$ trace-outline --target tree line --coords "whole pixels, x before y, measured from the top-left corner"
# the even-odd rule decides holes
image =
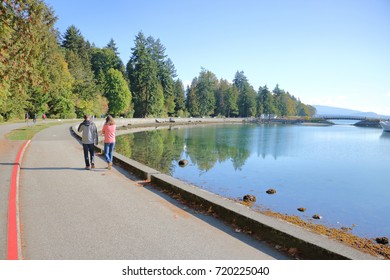
[[[135,37],[130,58],[126,65],[121,60],[114,40],[112,38],[105,47],[99,48],[89,42],[73,24],[62,35],[53,27],[57,19],[53,9],[40,0],[2,0],[0,4],[0,121],[21,118],[26,112],[46,115],[53,118],[70,118],[81,117],[85,114],[101,116],[108,113],[115,116],[136,117],[166,117],[170,116],[187,117],[219,116],[223,117],[257,117],[263,115],[298,116],[310,116],[315,114],[315,108],[304,104],[277,85],[271,92],[265,85],[256,91],[250,84],[242,71],[236,73],[233,81],[218,79],[214,73],[202,68],[198,76],[185,89],[182,81],[178,79],[175,67],[160,40],[139,32]]]

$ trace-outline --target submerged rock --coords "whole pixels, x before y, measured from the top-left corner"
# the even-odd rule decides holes
[[[376,238],[376,242],[379,244],[387,244],[389,243],[389,239],[386,237],[378,237],[380,238]]]
[[[305,212],[306,210],[307,209],[303,207],[300,207],[296,209],[301,212]]]
[[[243,199],[244,202],[256,202],[256,196],[248,194],[244,196]]]
[[[178,163],[180,167],[184,167],[188,164],[188,160],[183,159],[178,162]]]
[[[276,192],[276,190],[274,189],[269,189],[265,192],[268,194],[275,194]]]
[[[346,227],[342,226],[341,228],[342,230],[347,232],[352,230],[352,228],[350,227]]]
[[[315,214],[311,217],[314,219],[320,219],[323,217],[319,216],[321,215]]]

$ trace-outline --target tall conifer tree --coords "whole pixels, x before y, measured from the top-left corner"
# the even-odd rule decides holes
[[[200,116],[209,116],[214,114],[215,106],[216,105],[215,100],[215,94],[218,85],[218,81],[215,74],[203,68],[199,75],[197,84],[195,88],[197,98],[199,101],[199,112]]]
[[[85,114],[95,114],[99,115],[105,112],[95,111],[99,108],[104,107],[104,104],[96,104],[99,103],[104,102],[101,98],[101,94],[95,82],[94,76],[91,65],[91,59],[92,49],[90,43],[84,39],[79,30],[72,24],[66,31],[63,37],[62,45],[66,51],[66,59],[68,63],[70,71],[74,79],[73,92],[76,97],[76,113],[78,117],[82,117]]]
[[[128,78],[129,78],[134,100],[134,113],[135,117],[143,117],[156,116],[165,110],[160,106],[164,106],[164,99],[162,90],[158,78],[158,67],[156,61],[154,60],[148,47],[148,42],[143,33],[139,32],[135,40],[135,45],[132,49],[132,56],[127,65]]]
[[[256,93],[252,86],[249,83],[243,71],[239,72],[237,70],[235,77],[233,81],[234,85],[237,87],[239,94],[238,98],[238,102],[239,112],[241,117],[252,117],[256,116],[257,112],[256,103]]]
[[[185,115],[186,108],[185,107],[185,96],[184,87],[182,81],[179,79],[178,78],[175,82],[174,94],[175,98],[174,103],[175,101],[175,115],[181,117]]]

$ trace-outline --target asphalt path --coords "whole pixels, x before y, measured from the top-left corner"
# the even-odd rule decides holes
[[[20,206],[22,254],[23,259],[44,260],[48,259],[61,260],[78,260],[87,259],[94,260],[125,259],[134,260],[153,259],[168,260],[181,259],[185,260],[196,259],[220,260],[225,259],[287,259],[289,258],[264,242],[257,241],[243,233],[236,231],[215,218],[198,213],[182,204],[144,184],[116,166],[111,171],[105,170],[106,164],[100,156],[96,160],[97,169],[89,171],[84,169],[82,146],[69,132],[70,124],[64,124],[45,129],[34,137],[24,154],[20,175]],[[22,142],[18,141],[7,141],[1,137],[0,166],[5,175],[9,171],[9,175],[1,176],[1,205],[7,202],[7,189],[13,161]],[[1,247],[5,248],[6,240],[4,226],[6,207],[1,206]],[[0,133],[13,128],[13,126],[0,126]],[[5,256],[2,248],[0,253],[3,260]]]

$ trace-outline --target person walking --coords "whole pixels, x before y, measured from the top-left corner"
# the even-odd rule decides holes
[[[94,144],[98,144],[98,133],[97,128],[94,122],[91,121],[89,116],[85,115],[84,116],[84,121],[80,124],[78,128],[78,132],[82,132],[82,140],[83,148],[85,163],[85,169],[90,170],[91,168],[95,168],[95,157]]]
[[[114,149],[115,145],[115,139],[116,125],[114,119],[111,115],[108,115],[102,129],[102,133],[104,136],[104,149],[105,159],[108,165],[107,169],[109,170],[112,168],[113,156]]]
[[[29,127],[29,119],[30,117],[28,112],[26,112],[25,115],[25,121]]]

